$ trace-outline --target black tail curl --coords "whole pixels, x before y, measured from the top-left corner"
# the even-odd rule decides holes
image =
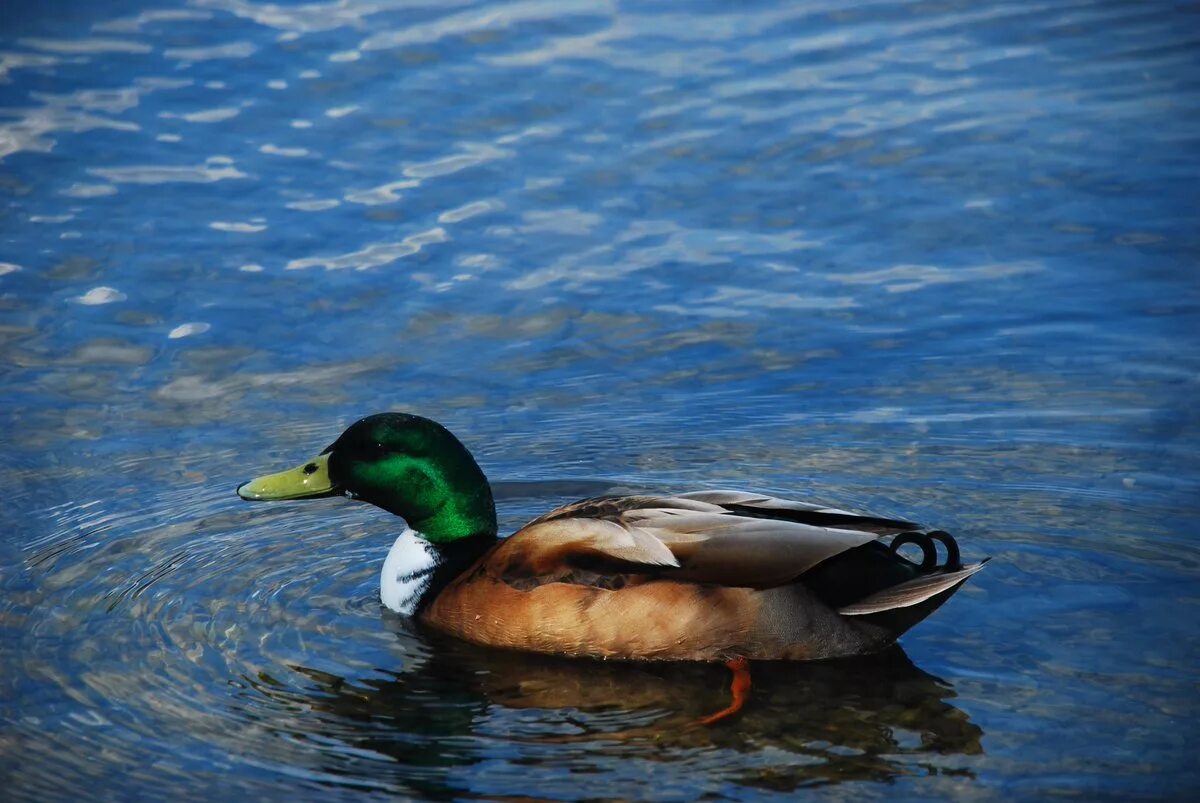
[[[918,569],[923,575],[939,570],[946,571],[956,571],[962,569],[959,548],[954,538],[947,532],[938,529],[925,532],[912,530],[900,533],[891,541],[890,550],[895,554],[902,545],[915,544],[921,548],[924,557]],[[946,562],[939,566],[937,549],[934,542],[940,542],[946,550]]]

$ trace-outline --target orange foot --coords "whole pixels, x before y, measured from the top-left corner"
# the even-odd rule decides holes
[[[740,711],[748,697],[748,693],[751,687],[751,677],[749,669],[749,661],[743,657],[738,657],[725,662],[726,667],[733,673],[731,685],[732,700],[730,705],[724,709],[699,720],[697,724],[704,726],[712,725]]]

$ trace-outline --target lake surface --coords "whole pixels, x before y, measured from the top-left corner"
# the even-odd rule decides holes
[[[316,798],[777,799],[1184,799],[1197,792],[1200,481],[1200,20],[1195,7],[1151,2],[612,3],[523,0],[516,2],[75,2],[6,4],[0,12],[0,447],[0,778],[6,799]],[[957,534],[967,559],[994,558],[955,598],[882,657],[824,664],[759,665],[745,714],[709,729],[690,724],[727,703],[727,672],[716,666],[597,665],[480,650],[429,634],[380,609],[377,574],[400,521],[343,499],[250,506],[233,495],[239,481],[307,459],[359,416],[385,410],[419,411],[459,433],[495,484],[503,530],[570,499],[618,490],[754,489],[927,522]]]

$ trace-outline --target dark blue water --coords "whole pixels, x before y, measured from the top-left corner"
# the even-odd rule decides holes
[[[767,799],[804,792],[828,799],[1186,798],[1197,790],[1200,378],[1200,19],[1194,6],[1147,2],[608,3],[604,2],[142,2],[9,4],[0,9],[0,448],[0,776],[6,798],[131,800],[233,793],[264,797]],[[869,661],[756,668],[754,696],[740,718],[704,731],[687,725],[725,704],[726,673],[712,666],[610,666],[492,653],[429,635],[379,610],[376,573],[400,522],[342,499],[252,507],[232,495],[239,480],[307,458],[358,416],[394,408],[436,417],[464,438],[496,485],[502,525],[509,530],[563,500],[619,489],[749,488],[924,521],[956,533],[969,557],[995,560],[895,651]]]

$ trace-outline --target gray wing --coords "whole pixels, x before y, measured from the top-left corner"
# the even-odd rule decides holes
[[[547,576],[566,565],[595,565],[609,559],[614,570],[636,573],[660,573],[683,581],[765,589],[789,583],[824,560],[893,532],[913,527],[907,522],[860,515],[832,508],[736,491],[705,491],[666,497],[643,496],[607,497],[584,500],[553,510],[518,531],[493,555],[494,569],[505,575]]]

